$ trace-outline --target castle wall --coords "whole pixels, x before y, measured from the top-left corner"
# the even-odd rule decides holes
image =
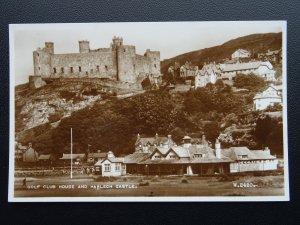
[[[108,50],[93,52],[85,53],[63,54],[57,54],[52,56],[51,61],[52,72],[54,76],[61,77],[82,77],[87,76],[91,77],[106,78],[116,79],[116,57],[114,52],[109,49]]]
[[[144,76],[145,76],[145,75],[150,73],[149,65],[150,63],[148,58],[144,56],[138,55],[136,55],[135,60],[135,72],[137,76],[141,75]]]

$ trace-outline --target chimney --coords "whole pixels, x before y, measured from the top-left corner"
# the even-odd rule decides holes
[[[185,136],[183,139],[184,144],[183,147],[185,148],[189,148],[191,145],[191,138],[189,136]]]
[[[218,139],[216,139],[215,146],[215,148],[216,158],[220,159],[221,157],[221,145]]]
[[[115,157],[112,151],[109,151],[107,154],[107,158],[114,158]]]
[[[264,148],[266,149],[262,150],[267,153],[269,156],[270,154],[270,149],[267,147]]]
[[[206,136],[204,135],[202,135],[202,145],[208,146],[208,141],[207,143]]]

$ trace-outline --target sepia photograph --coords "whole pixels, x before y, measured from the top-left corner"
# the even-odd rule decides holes
[[[289,201],[287,118],[286,21],[207,21],[203,22],[149,22],[9,24],[10,64],[10,105],[9,202],[21,202],[128,201],[132,202],[169,201]]]

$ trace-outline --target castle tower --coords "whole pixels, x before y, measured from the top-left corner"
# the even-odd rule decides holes
[[[122,37],[118,37],[114,36],[112,40],[112,46],[113,50],[115,50],[119,47],[123,45],[123,38]]]
[[[50,54],[54,54],[54,43],[52,42],[45,42],[45,46],[44,51]]]
[[[113,49],[114,47],[116,48],[117,68],[117,79],[122,82],[135,83],[137,79],[136,75],[135,74],[135,59],[136,53],[135,46],[123,45],[122,46],[121,42],[116,42],[116,45],[113,45]]]
[[[221,145],[218,139],[216,139],[215,146],[215,150],[216,156],[219,160],[221,157]]]
[[[89,41],[83,40],[81,41],[79,41],[79,52],[82,53],[89,53],[90,49],[89,45]]]
[[[160,75],[161,71],[160,66],[160,52],[158,51],[151,51],[148,48],[144,55],[145,56],[148,58],[149,66],[149,70],[150,74],[155,75]]]

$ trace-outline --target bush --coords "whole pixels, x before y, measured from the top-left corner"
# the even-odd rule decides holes
[[[149,186],[149,182],[147,181],[142,181],[144,182],[140,182],[139,185],[140,186]]]
[[[181,183],[188,183],[188,181],[186,177],[185,176],[181,179]]]

